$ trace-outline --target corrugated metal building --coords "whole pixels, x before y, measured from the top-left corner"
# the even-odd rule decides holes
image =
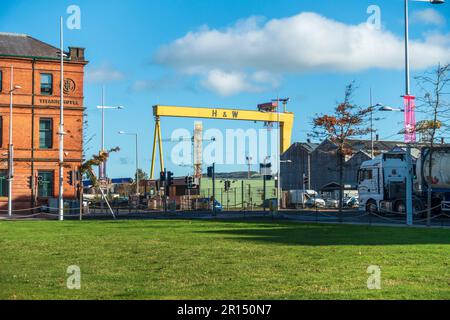
[[[281,156],[281,183],[283,190],[298,190],[303,189],[303,174],[310,177],[310,188],[319,191],[331,191],[339,189],[339,163],[337,155],[337,145],[328,139],[319,144],[311,143],[295,143]],[[348,143],[353,153],[345,159],[343,184],[346,189],[356,189],[357,181],[357,173],[363,161],[370,160],[371,150],[371,140],[349,140]],[[396,141],[374,141],[374,155],[390,151],[396,148],[404,148],[406,144]],[[289,160],[291,162],[282,162]]]

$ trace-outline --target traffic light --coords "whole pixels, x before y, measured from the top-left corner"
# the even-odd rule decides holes
[[[165,171],[161,171],[160,174],[160,182],[164,182],[166,179],[166,175]]]
[[[194,186],[194,180],[192,176],[187,176],[185,179],[185,183],[188,189],[192,189]]]
[[[173,177],[173,173],[169,171],[167,173],[167,178],[168,186],[169,186],[173,185],[174,181]]]
[[[304,185],[308,185],[309,183],[309,177],[305,174],[303,174],[303,183]]]
[[[225,190],[225,191],[229,191],[231,188],[231,181],[228,181],[228,180],[224,182]]]
[[[213,176],[214,171],[214,167],[210,166],[212,167],[208,167],[207,170],[207,176],[210,178],[214,177]]]
[[[69,171],[67,176],[68,182],[69,185],[73,186],[74,184],[74,173],[71,169],[71,171]]]

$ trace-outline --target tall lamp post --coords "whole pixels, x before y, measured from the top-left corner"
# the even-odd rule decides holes
[[[10,84],[10,92],[9,90],[10,98],[10,107],[9,130],[9,140],[8,163],[8,216],[11,217],[12,215],[12,200],[13,178],[13,159],[14,155],[13,136],[13,92],[16,90],[21,89],[21,87],[13,84],[14,82],[14,69],[11,65]]]
[[[411,94],[410,89],[410,74],[409,51],[409,0],[404,0],[405,24],[405,97],[405,102],[406,106],[405,111],[405,120],[412,119],[414,113],[413,104],[414,98]],[[412,135],[414,128],[406,128],[410,124],[405,122],[405,140],[407,147],[406,155],[407,167],[406,192],[406,207],[407,225],[413,225],[413,197],[412,190],[413,186],[412,177],[412,171],[411,142],[415,142],[415,137],[412,137]],[[443,0],[414,0],[421,2],[428,2],[432,4],[442,4],[446,2]]]
[[[119,131],[118,133],[122,135],[127,135],[136,137],[135,138],[135,152],[136,160],[135,158],[136,164],[136,195],[140,194],[139,193],[139,183],[140,181],[138,172],[139,168],[138,148],[138,134],[136,133],[128,133],[124,131]]]
[[[102,104],[101,106],[97,106],[97,109],[101,109],[102,113],[101,121],[102,123],[101,128],[101,151],[105,151],[105,110],[110,109],[121,110],[125,108],[122,106],[105,106],[104,101],[104,90],[102,90]],[[106,177],[106,170],[105,163],[101,163],[99,170],[100,170],[99,175],[99,179],[103,181]]]
[[[60,20],[60,50],[58,53],[60,57],[60,122],[58,136],[59,134],[59,183],[58,202],[59,220],[62,221],[64,220],[64,202],[63,198],[64,186],[63,184],[64,180],[64,134],[65,136],[64,127],[64,58],[66,55],[64,52],[63,23],[63,19],[61,15]]]

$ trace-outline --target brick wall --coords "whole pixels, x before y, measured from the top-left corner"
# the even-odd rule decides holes
[[[13,192],[14,208],[28,208],[35,204],[33,199],[37,200],[37,205],[45,203],[46,199],[38,199],[31,197],[35,191],[30,186],[30,177],[36,177],[39,170],[54,171],[53,196],[58,198],[58,158],[60,114],[60,68],[59,61],[50,61],[0,57],[0,70],[2,74],[2,90],[0,94],[0,115],[2,119],[2,124],[0,146],[0,169],[7,169],[7,158],[9,134],[9,109],[10,97],[8,93],[10,89],[10,65],[14,66],[14,84],[23,87],[13,93],[13,143],[15,151],[14,156],[14,173]],[[65,62],[64,78],[68,84],[64,99],[64,121],[66,135],[64,137],[65,166],[64,183],[64,197],[68,199],[77,197],[75,187],[68,184],[67,171],[78,168],[82,160],[83,112],[83,83],[85,62]],[[39,142],[39,122],[41,118],[52,119],[52,147],[48,149],[40,149]],[[40,89],[41,73],[48,73],[53,75],[53,90],[52,95],[41,95]],[[0,197],[0,210],[5,210],[7,203],[7,197]]]

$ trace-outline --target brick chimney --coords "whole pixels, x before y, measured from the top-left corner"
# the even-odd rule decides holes
[[[85,52],[85,48],[73,47],[69,47],[69,56],[72,61],[85,61],[85,57],[84,52]]]

